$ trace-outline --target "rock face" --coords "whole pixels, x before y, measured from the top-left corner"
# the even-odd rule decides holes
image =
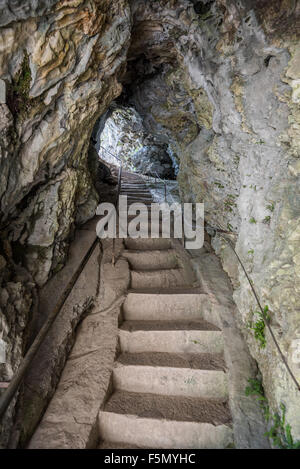
[[[131,24],[130,11],[127,1],[92,0],[52,1],[37,2],[32,0],[14,2],[13,8],[8,7],[10,2],[1,0],[0,57],[0,76],[6,86],[6,102],[0,105],[0,204],[2,251],[1,276],[1,319],[3,338],[7,345],[7,362],[0,365],[0,381],[7,381],[17,369],[26,344],[26,331],[33,308],[34,296],[32,292],[34,285],[43,286],[50,276],[63,266],[75,223],[83,223],[94,215],[99,197],[93,186],[86,159],[90,137],[95,121],[107,108],[111,101],[120,94],[122,87],[119,82],[129,46]],[[18,271],[22,268],[26,273],[26,281],[21,277]],[[8,442],[5,434],[3,446]]]
[[[222,0],[209,2],[133,2],[133,42],[129,51],[129,78],[134,76],[132,62],[140,74],[137,80],[128,85],[129,100],[144,118],[145,127],[162,140],[168,139],[180,162],[179,181],[182,201],[205,202],[206,222],[210,225],[233,233],[231,238],[253,281],[263,306],[268,305],[275,335],[289,364],[299,381],[300,377],[298,340],[300,323],[299,258],[299,118],[299,44],[294,24],[299,24],[299,5],[294,2],[274,2],[271,7],[267,2],[236,2]],[[234,297],[239,309],[238,320],[252,354],[257,361],[263,376],[263,382],[272,410],[277,411],[281,402],[287,407],[287,417],[295,437],[300,437],[300,421],[299,392],[290,378],[278,354],[270,336],[266,333],[267,346],[262,349],[247,325],[251,320],[257,320],[257,306],[249,285],[233,253],[218,234],[213,240],[213,245],[232,281],[235,288]]]
[[[232,232],[235,247],[251,276],[263,305],[269,305],[272,328],[292,370],[300,382],[299,351],[300,311],[300,225],[299,221],[300,131],[299,99],[300,57],[297,30],[299,22],[299,4],[293,0],[240,0],[188,1],[184,0],[122,0],[46,0],[40,5],[34,0],[14,1],[14,8],[9,8],[7,0],[0,0],[0,214],[1,218],[0,297],[0,322],[7,348],[7,364],[0,364],[0,380],[8,381],[17,368],[26,345],[37,302],[36,286],[42,287],[50,276],[63,266],[75,223],[81,224],[93,215],[99,196],[93,185],[87,158],[90,137],[96,121],[124,89],[121,108],[131,112],[130,119],[151,136],[131,158],[130,164],[146,172],[165,154],[171,155],[174,165],[179,165],[179,179],[182,201],[204,202],[207,224]],[[272,411],[278,411],[281,403],[285,404],[294,437],[300,439],[299,394],[287,373],[267,332],[265,348],[261,349],[247,325],[257,307],[249,286],[234,256],[222,238],[216,234],[213,245],[232,281],[239,313],[237,318],[252,355],[257,360]],[[128,143],[123,141],[121,147],[126,152]]]

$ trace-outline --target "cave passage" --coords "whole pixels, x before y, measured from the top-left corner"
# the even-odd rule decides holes
[[[178,170],[178,166],[172,152],[167,143],[161,142],[159,138],[152,135],[147,132],[143,124],[143,119],[133,107],[112,103],[108,111],[96,122],[91,139],[98,153],[100,159],[112,165],[119,166],[121,159],[122,165],[125,170],[163,179],[175,180]]]

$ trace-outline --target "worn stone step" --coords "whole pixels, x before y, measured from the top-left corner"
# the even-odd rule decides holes
[[[187,331],[191,330],[199,331],[222,332],[218,327],[203,319],[195,319],[187,320],[128,320],[122,323],[121,329],[131,332],[140,331]]]
[[[129,198],[140,198],[151,199],[152,201],[152,196],[150,192],[148,191],[142,190],[144,191],[130,190],[125,189],[121,190],[120,195],[126,195],[128,199]]]
[[[120,191],[120,195],[125,195],[128,197],[141,197],[145,196],[145,198],[152,198],[152,196],[150,192],[145,189],[139,189],[141,190],[135,189],[130,189],[124,188]]]
[[[130,201],[134,202],[138,201],[136,202],[144,201],[144,200],[153,202],[153,198],[152,197],[145,194],[135,194],[137,195],[127,194],[122,193],[119,195],[126,196],[127,196],[127,203],[131,202]]]
[[[144,288],[167,288],[188,285],[188,281],[185,277],[185,273],[183,269],[179,268],[171,269],[148,270],[150,271],[142,270],[131,270],[131,288],[135,289]]]
[[[140,198],[151,199],[152,201],[152,196],[149,191],[126,190],[122,190],[120,193],[120,195],[126,195],[128,199],[129,198]]]
[[[221,370],[207,370],[162,366],[152,366],[126,365],[116,362],[113,371],[113,384],[115,389],[131,392],[152,393],[157,394],[209,398],[227,398],[228,393],[227,388],[227,378],[225,372]]]
[[[119,330],[119,338],[121,351],[133,353],[148,352],[186,353],[222,353],[224,348],[223,333],[218,330],[200,330],[201,322],[198,327],[196,322],[187,322],[188,327],[181,330],[172,329],[172,324],[164,329],[159,329],[160,325],[148,324],[158,322],[149,320],[147,325],[135,326],[131,326],[131,323],[143,322],[147,321],[125,321]]]
[[[154,202],[153,200],[149,198],[150,199],[138,198],[127,198],[127,205],[130,206],[134,204],[142,204],[148,207],[149,208],[151,208],[151,206]]]
[[[149,188],[148,184],[143,181],[135,181],[123,180],[122,178],[121,183],[121,188],[128,188],[126,187],[135,188],[139,188],[143,187],[149,189]]]
[[[127,217],[127,221],[121,218],[119,220],[118,225],[120,230],[122,229],[123,237],[126,232],[128,238],[137,239],[150,239],[155,229],[155,233],[160,237],[154,239],[158,239],[162,238],[164,239],[168,239],[163,231],[161,223],[151,223],[151,219],[148,217],[148,226],[143,226],[136,222],[134,222],[131,226],[130,222],[134,220],[135,216],[131,217]],[[143,233],[140,232],[141,228],[143,228]],[[137,229],[137,237],[135,232]]]
[[[128,207],[134,204],[142,204],[147,207],[147,211],[151,212],[151,204],[155,203],[151,200],[150,199],[146,201],[141,198],[136,200],[128,199],[127,200],[127,207]],[[139,208],[135,206],[135,210]]]
[[[223,399],[206,399],[183,397],[158,395],[147,393],[141,393],[121,391],[115,391],[112,395],[104,407],[105,412],[112,412],[125,415],[134,415],[144,418],[151,418],[172,420],[179,421],[202,422],[210,423],[214,425],[231,424],[231,416],[227,400]]]
[[[126,218],[128,222],[134,219],[138,216],[138,214],[128,215],[128,211],[119,211],[119,216],[122,217],[120,216],[126,217],[125,220]],[[149,224],[150,223],[152,219],[151,216],[151,210],[148,209],[147,212],[147,216],[145,216],[145,217]],[[153,220],[153,223],[157,225],[161,226],[161,220]]]
[[[125,195],[130,194],[136,195],[137,194],[142,194],[151,195],[151,193],[148,188],[144,186],[136,187],[128,187],[130,186],[125,187],[123,186],[120,191],[122,195],[123,192]]]
[[[180,293],[179,291],[172,293],[163,293],[137,292],[130,291],[123,305],[124,320],[129,320],[197,320],[203,318],[203,309],[206,308],[209,302],[209,298],[207,294],[197,292],[191,293]]]
[[[127,201],[127,205],[128,207],[133,205],[136,204],[143,204],[147,209],[149,212],[151,209],[151,205],[154,203],[152,199],[148,199],[146,200],[141,198],[135,199],[129,199],[128,197]],[[135,207],[135,211],[137,208],[139,207]]]
[[[127,188],[134,189],[140,189],[142,188],[146,190],[149,190],[149,186],[143,182],[127,181],[123,181],[122,179],[121,184],[121,189],[129,189]]]
[[[169,269],[176,268],[178,265],[178,258],[174,249],[170,249],[166,250],[154,250],[150,251],[148,250],[144,251],[138,250],[124,250],[122,254],[128,260],[131,267],[136,270],[149,269],[153,268],[156,269],[160,268]]]
[[[142,238],[134,239],[128,238],[123,240],[126,248],[128,249],[137,250],[143,250],[143,251],[147,250],[164,249],[168,249],[172,248],[171,240],[167,238]]]
[[[129,209],[132,205],[133,204],[129,203],[126,210],[123,209],[123,207],[119,210],[118,211],[119,216],[127,217],[127,219],[131,219],[135,218],[140,215],[140,214],[139,210],[137,213],[136,207],[134,207],[133,212],[129,214]],[[146,209],[147,213],[143,214],[144,218],[150,222],[152,218],[151,215],[151,206],[148,204],[144,204]],[[156,219],[156,217],[153,217],[153,223],[161,223],[161,219]]]
[[[121,187],[121,191],[125,191],[129,190],[134,191],[134,190],[141,191],[145,191],[150,192],[149,190],[149,186],[143,183],[137,184],[126,183],[122,183]]]
[[[133,190],[142,190],[150,192],[149,191],[149,186],[144,183],[136,183],[128,182],[126,183],[122,182],[120,190],[122,191]]]
[[[227,425],[215,425],[210,423],[181,421],[172,420],[157,418],[147,418],[134,415],[102,411],[99,413],[99,431],[102,439],[112,442],[114,441],[131,445],[136,447],[178,449],[219,449],[226,448],[232,445],[233,441],[233,434],[231,426]]]
[[[118,210],[119,215],[121,215],[129,217],[136,217],[140,213],[136,211],[139,210],[139,207],[133,207],[132,209],[133,213],[131,214],[129,214],[129,206],[130,208],[133,204],[128,202],[126,210],[122,207]],[[150,219],[151,215],[151,205],[147,204],[142,204],[146,207],[143,207],[143,209],[146,208],[148,216],[148,219]],[[135,201],[134,204],[136,203]]]
[[[206,370],[219,370],[226,371],[226,368],[223,355],[222,353],[194,353],[182,353],[178,352],[172,353],[147,351],[149,352],[132,353],[124,352],[119,355],[118,362],[124,365],[137,366],[153,366],[179,368],[186,368]]]
[[[148,226],[146,225],[147,219],[143,221],[143,224],[140,224],[137,220],[133,221],[135,217],[127,217],[127,220],[123,217],[119,219],[118,224],[120,231],[122,228],[122,237],[126,232],[128,238],[137,239],[151,239],[151,235],[153,234],[155,229],[155,234],[160,237],[154,239],[158,239],[162,238],[165,234],[162,229],[161,223],[155,223],[150,225],[152,219],[148,218]],[[164,237],[163,239],[169,239]]]

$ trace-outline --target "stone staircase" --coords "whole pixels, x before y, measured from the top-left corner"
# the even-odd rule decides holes
[[[224,344],[222,331],[203,318],[202,305],[207,299],[196,282],[193,273],[187,264],[183,262],[178,249],[171,239],[128,239],[124,240],[125,249],[122,255],[128,261],[131,271],[131,287],[122,308],[122,322],[119,328],[119,353],[113,371],[112,382],[113,392],[99,414],[100,448],[221,448],[233,446],[233,435],[228,400],[228,391],[226,369],[223,356]],[[139,176],[124,173],[121,194],[128,195],[128,203],[139,202],[151,204],[152,198],[144,181]]]

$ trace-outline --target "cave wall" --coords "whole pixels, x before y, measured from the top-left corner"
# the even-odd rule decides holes
[[[75,224],[84,222],[94,215],[99,197],[93,186],[87,164],[86,156],[90,137],[95,121],[121,92],[122,88],[118,78],[123,72],[130,38],[131,20],[129,5],[126,0],[111,1],[107,0],[57,0],[38,2],[34,0],[0,0],[0,74],[1,82],[0,127],[0,214],[1,218],[0,295],[0,327],[6,347],[6,363],[0,365],[0,381],[9,381],[17,369],[29,338],[28,333],[37,305],[37,289],[43,286],[51,275],[58,271],[64,264]],[[3,423],[2,444],[7,444],[13,405]]]
[[[163,139],[167,136],[180,162],[178,179],[182,200],[186,202],[205,202],[205,220],[210,225],[233,233],[231,239],[251,276],[263,306],[268,305],[271,318],[271,326],[292,370],[300,382],[300,369],[296,351],[300,325],[299,254],[300,243],[299,178],[300,174],[299,155],[300,132],[299,95],[300,60],[299,37],[299,4],[293,1],[264,2],[260,1],[161,2],[147,3],[138,0],[134,2],[133,35],[135,40],[129,51],[130,58],[144,68],[145,80],[136,83],[131,89],[129,100],[144,118],[144,126]],[[238,321],[252,355],[257,361],[262,374],[264,387],[273,412],[280,411],[280,403],[285,405],[294,436],[300,437],[300,422],[299,393],[284,366],[268,332],[266,334],[266,347],[262,349],[248,326],[249,321],[257,320],[257,305],[248,283],[233,253],[217,233],[212,243],[233,283],[235,300],[239,310]],[[148,51],[139,56],[142,49]]]

